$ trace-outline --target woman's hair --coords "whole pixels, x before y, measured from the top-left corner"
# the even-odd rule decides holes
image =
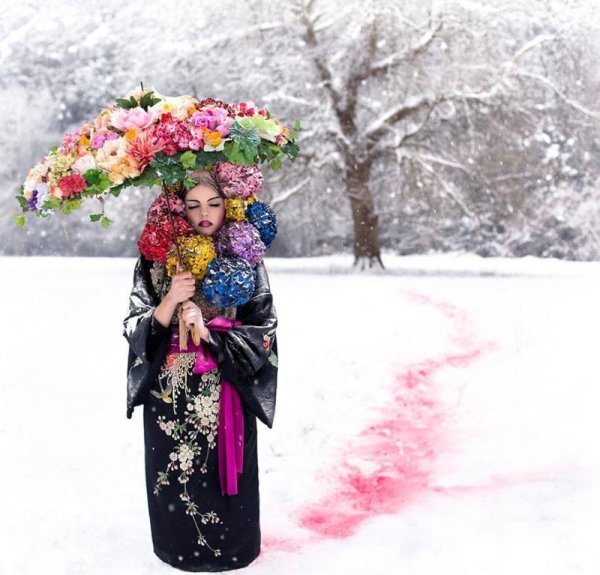
[[[218,182],[212,175],[210,171],[206,169],[199,169],[188,173],[188,177],[199,185],[210,187],[216,191],[222,198],[225,198]],[[176,191],[181,200],[184,200],[189,190],[183,187]]]

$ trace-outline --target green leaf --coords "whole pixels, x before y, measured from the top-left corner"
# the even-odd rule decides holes
[[[191,179],[186,177],[186,178],[183,183],[188,190],[196,186],[196,182],[195,181]]]
[[[62,212],[66,215],[70,214],[81,207],[83,200],[78,198],[79,199],[68,200],[64,200],[61,208]]]
[[[122,108],[126,109],[130,109],[138,107],[138,103],[132,95],[129,99],[116,99],[116,106]]]
[[[15,217],[14,215],[15,221],[19,227],[23,228],[25,224],[25,216],[21,215],[16,215]]]
[[[107,229],[109,226],[111,222],[111,220],[105,216],[103,216],[100,222],[103,228]]]
[[[22,210],[24,211],[28,211],[28,202],[24,195],[19,195],[15,197],[18,201]]]
[[[282,167],[282,163],[280,159],[277,157],[270,161],[270,166],[273,170],[277,170],[281,168]]]
[[[113,184],[107,174],[97,169],[88,169],[83,175],[87,183],[87,187],[84,194],[87,196],[99,195],[108,189]]]
[[[207,151],[201,150],[196,153],[196,163],[195,168],[202,169],[206,169],[210,167],[215,163],[221,161],[226,161],[227,157],[223,150],[215,151]],[[224,148],[227,149],[231,147],[231,142],[229,141],[225,143]]]
[[[267,359],[273,366],[278,367],[278,359],[275,353],[271,352]]]
[[[121,190],[129,186],[139,186],[152,187],[160,184],[160,181],[157,185],[156,178],[156,171],[151,167],[147,166],[142,173],[138,176],[127,180],[118,186]]]
[[[191,151],[186,151],[180,157],[182,166],[187,169],[193,169],[196,164],[196,155]]]
[[[300,131],[302,129],[301,126],[300,120],[295,120],[294,125],[294,130],[296,130]]]
[[[58,198],[51,198],[45,200],[41,207],[44,210],[52,210],[58,208],[60,204],[60,202]]]
[[[102,216],[102,214],[90,214],[90,220],[93,222],[99,221]]]
[[[143,108],[146,112],[149,106],[150,107],[161,101],[161,99],[153,96],[154,92],[150,91],[142,96],[139,106]]]

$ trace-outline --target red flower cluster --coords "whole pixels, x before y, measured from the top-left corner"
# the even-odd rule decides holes
[[[253,116],[254,114],[258,114],[264,117],[268,116],[265,109],[257,109],[253,107],[248,106],[246,102],[242,102],[237,105],[236,115],[244,117],[245,116]]]
[[[175,235],[168,213],[166,194],[162,193],[153,201],[148,211],[146,223],[137,244],[140,252],[145,258],[165,265],[168,253],[175,244],[175,237],[182,237],[194,235],[194,229],[186,217],[185,207],[181,199],[173,194],[169,194],[169,204],[172,210],[175,227]]]
[[[174,118],[171,113],[166,113],[161,116],[160,122],[155,128],[153,134],[154,141],[162,141],[164,144],[163,152],[168,156],[172,156],[176,154],[180,151],[188,150],[190,141],[194,139],[194,135],[190,132],[190,126],[185,122]]]
[[[58,187],[62,190],[62,197],[67,198],[79,193],[87,187],[87,183],[84,177],[79,174],[75,173],[74,174],[61,178],[58,183]]]

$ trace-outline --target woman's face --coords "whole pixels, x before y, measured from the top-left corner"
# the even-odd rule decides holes
[[[187,192],[184,202],[188,219],[197,233],[210,236],[217,232],[222,226],[225,218],[225,207],[224,200],[213,188],[203,185],[198,185]]]

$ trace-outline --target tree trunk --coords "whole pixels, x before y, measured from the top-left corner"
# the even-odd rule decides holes
[[[375,213],[373,198],[369,186],[369,166],[364,164],[355,168],[349,167],[347,174],[346,191],[350,200],[354,231],[354,242],[353,246],[354,256],[353,266],[361,269],[376,267],[383,269],[384,265],[381,259],[379,237],[378,217]],[[346,165],[354,165],[350,163]]]

